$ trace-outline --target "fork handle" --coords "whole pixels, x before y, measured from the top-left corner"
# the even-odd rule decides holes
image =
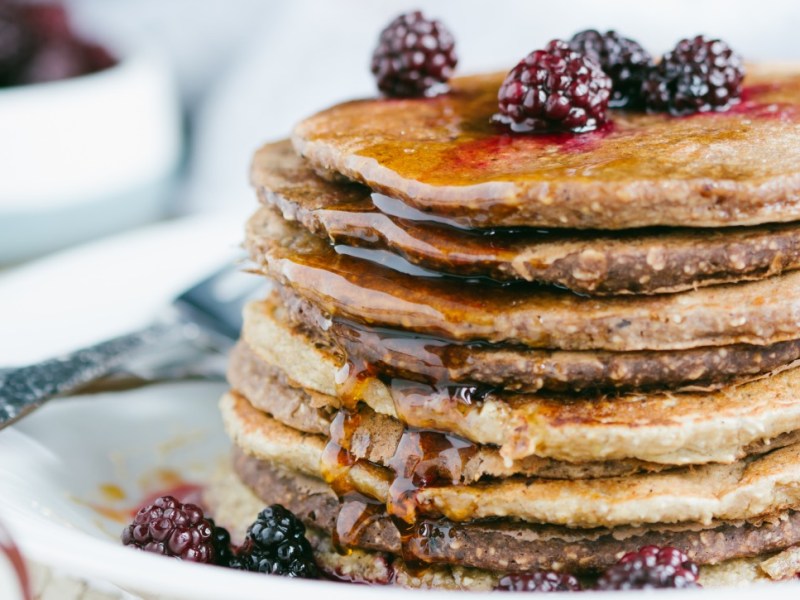
[[[181,332],[178,323],[156,323],[141,330],[105,341],[73,352],[63,356],[27,366],[0,371],[0,430],[58,395],[66,394],[102,377],[145,346],[162,342]]]

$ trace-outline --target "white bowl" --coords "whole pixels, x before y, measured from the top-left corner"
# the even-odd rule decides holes
[[[153,220],[163,214],[166,195],[172,186],[181,151],[180,115],[175,85],[165,64],[147,50],[117,53],[119,63],[100,72],[61,81],[0,89],[0,229],[0,262],[13,261]]]

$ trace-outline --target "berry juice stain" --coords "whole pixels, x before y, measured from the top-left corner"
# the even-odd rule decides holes
[[[696,113],[672,118],[681,119],[694,119],[706,117],[717,117],[729,115],[733,118],[744,118],[746,122],[750,120],[775,120],[787,122],[797,122],[800,118],[800,106],[793,102],[786,101],[787,90],[783,85],[776,83],[761,83],[744,87],[739,101],[722,111],[713,111]],[[797,89],[794,94],[800,93]]]
[[[17,579],[22,596],[24,600],[33,600],[31,585],[25,562],[20,551],[14,543],[6,530],[0,525],[0,555],[3,555]],[[0,595],[3,590],[0,590]]]

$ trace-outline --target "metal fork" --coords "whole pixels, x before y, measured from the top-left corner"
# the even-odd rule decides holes
[[[179,295],[148,327],[38,364],[0,371],[0,429],[10,425],[56,396],[67,394],[96,380],[127,364],[131,364],[155,349],[173,346],[187,341],[206,352],[226,352],[238,337],[242,323],[241,311],[245,301],[253,297],[256,291],[264,286],[263,280],[244,273],[235,265],[229,264]]]

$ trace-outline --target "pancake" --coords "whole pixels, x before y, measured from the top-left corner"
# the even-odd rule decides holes
[[[332,316],[374,326],[384,326],[461,341],[509,342],[535,348],[556,348],[566,350],[673,350],[744,343],[762,345],[797,339],[800,329],[800,270],[760,281],[709,287],[677,294],[633,297],[585,298],[566,292],[525,284],[514,286],[492,286],[408,275],[369,261],[337,253],[328,243],[275,214],[266,218],[259,212],[248,224],[246,244],[253,260],[269,275]]]
[[[401,537],[393,521],[381,513],[374,513],[353,536],[358,548],[385,552],[391,555],[401,554],[434,564],[467,566],[500,573],[540,569],[582,572],[598,570],[614,564],[624,552],[650,544],[677,546],[702,566],[701,575],[717,576],[724,566],[733,567],[730,561],[747,557],[758,557],[762,560],[796,542],[800,528],[800,516],[792,511],[759,522],[717,523],[708,528],[693,526],[575,530],[554,526],[495,521],[460,525],[443,521],[421,521],[415,529],[417,533],[402,548]],[[354,501],[340,502],[330,488],[321,481],[291,472],[237,452],[234,456],[234,470],[245,488],[237,493],[248,496],[253,493],[252,507],[278,502],[290,508],[311,528],[331,534],[337,530],[337,520],[347,521],[347,513],[357,507]],[[226,479],[226,486],[235,484]]]
[[[339,403],[328,396],[303,389],[288,381],[283,371],[269,365],[257,357],[241,340],[231,351],[228,359],[227,379],[230,384],[245,395],[255,408],[268,413],[281,422],[295,429],[309,433],[327,434]]]
[[[420,514],[462,522],[483,519],[510,517],[524,521],[587,528],[664,523],[699,523],[707,525],[716,520],[732,521],[757,519],[800,506],[800,444],[794,444],[726,465],[712,464],[613,478],[573,480],[551,480],[513,477],[464,485],[436,485],[404,484],[402,480],[413,480],[407,469],[419,456],[400,457],[412,463],[380,465],[366,461],[352,463],[341,473],[332,471],[322,460],[328,438],[297,431],[254,409],[246,399],[232,392],[224,397],[220,405],[226,430],[236,446],[256,458],[276,463],[309,476],[322,479],[324,467],[347,486],[394,509],[394,513],[410,521]],[[402,496],[396,495],[396,483],[401,484]]]
[[[433,99],[371,99],[340,104],[304,120],[295,127],[292,138],[295,148],[320,172],[347,177],[418,208],[471,227],[516,226],[622,229],[656,225],[710,227],[793,221],[800,218],[800,77],[795,70],[779,73],[769,67],[752,65],[745,80],[744,101],[730,111],[678,118],[667,115],[611,111],[612,124],[596,132],[577,135],[510,135],[489,122],[497,108],[497,93],[505,73],[453,79],[452,92]]]
[[[228,381],[256,410],[264,412],[283,424],[306,433],[316,433],[328,437],[339,431],[337,443],[348,450],[354,458],[384,464],[393,459],[409,430],[402,422],[388,415],[381,414],[362,404],[353,410],[335,410],[341,403],[334,397],[307,391],[286,380],[280,371],[268,365],[241,341],[231,353]],[[514,475],[558,479],[576,479],[625,476],[639,472],[663,470],[667,465],[630,459],[625,460],[572,463],[534,456],[514,461],[503,458],[496,447],[475,444],[461,438],[456,441],[459,449],[459,460],[453,460],[448,450],[453,446],[448,434],[430,430],[411,430],[423,444],[437,448],[445,455],[427,459],[428,468],[433,467],[440,477],[459,483],[475,482],[485,477],[506,477]],[[800,431],[794,431],[762,444],[752,444],[743,450],[742,456],[764,453],[800,441]]]
[[[611,398],[544,397],[539,395],[500,393],[475,394],[468,390],[403,381],[386,382],[368,373],[357,373],[357,390],[342,390],[347,378],[340,359],[300,331],[287,324],[280,307],[251,302],[245,309],[244,341],[263,362],[282,371],[287,380],[304,389],[323,395],[337,408],[344,402],[362,401],[377,412],[394,417],[412,426],[450,431],[479,444],[496,445],[505,459],[518,459],[533,455],[569,462],[592,462],[633,458],[649,462],[680,464],[736,461],[751,447],[800,428],[800,399],[796,392],[800,383],[800,369],[792,369],[756,381],[710,393],[629,394]]]
[[[317,176],[306,162],[296,155],[288,141],[265,145],[255,154],[250,177],[262,203],[278,209],[286,220],[295,221],[311,232],[336,244],[390,251],[421,267],[462,276],[484,276],[499,280],[527,280],[562,286],[578,293],[598,294],[646,294],[681,291],[711,284],[759,279],[800,267],[800,226],[789,224],[719,230],[700,229],[638,230],[612,233],[527,230],[477,230],[461,229],[425,219],[431,218],[387,197],[373,194],[369,188],[354,184],[332,183]]]
[[[258,319],[260,314],[270,312],[269,303],[281,302],[291,323],[300,327],[316,342],[344,355],[356,370],[373,371],[383,376],[396,377],[418,381],[479,386],[531,393],[540,391],[579,394],[608,392],[681,390],[686,391],[709,391],[752,380],[768,373],[792,366],[800,359],[800,339],[763,346],[742,344],[671,351],[634,351],[628,352],[547,350],[500,344],[458,343],[435,337],[410,334],[404,331],[370,327],[328,317],[317,307],[283,287],[279,287],[280,298],[268,300],[260,311],[249,311],[249,318]]]

